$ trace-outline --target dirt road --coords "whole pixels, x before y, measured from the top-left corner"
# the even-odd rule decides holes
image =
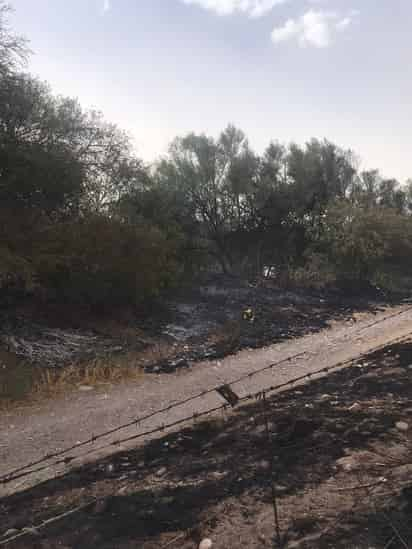
[[[37,459],[50,452],[55,452],[107,430],[197,393],[294,355],[302,353],[299,357],[238,384],[234,387],[238,395],[249,393],[341,361],[353,358],[385,342],[412,332],[412,309],[409,305],[395,308],[357,315],[357,319],[335,323],[327,329],[315,334],[257,350],[245,350],[219,361],[203,362],[192,366],[189,370],[181,371],[168,375],[146,375],[140,383],[129,383],[110,387],[104,392],[100,389],[95,391],[70,393],[63,397],[34,406],[3,413],[0,419],[0,476],[26,463]],[[159,426],[220,404],[223,400],[216,392],[206,395],[159,415],[155,416],[139,425],[121,431],[122,437]],[[24,489],[51,476],[64,469],[53,467],[0,487],[0,496]],[[108,443],[120,437],[116,434],[107,437],[99,442]],[[71,466],[79,465],[80,460],[75,460]],[[107,452],[119,450],[118,445]],[[103,454],[95,453],[92,458]],[[70,456],[77,454],[71,451]]]

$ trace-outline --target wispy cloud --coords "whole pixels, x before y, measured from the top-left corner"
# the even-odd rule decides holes
[[[327,48],[331,43],[336,32],[343,32],[352,24],[353,20],[359,13],[354,11],[345,16],[341,16],[334,12],[310,9],[305,14],[298,18],[294,19],[289,19],[282,25],[273,29],[271,37],[274,44],[277,44],[291,40],[295,40],[302,46],[311,46],[319,48]]]
[[[111,0],[103,0],[102,11],[102,15],[106,15],[111,9]]]
[[[268,13],[277,5],[283,4],[290,0],[181,0],[184,4],[191,5],[196,5],[206,10],[212,11],[221,16],[231,15],[237,13],[242,13],[253,18],[258,18]]]

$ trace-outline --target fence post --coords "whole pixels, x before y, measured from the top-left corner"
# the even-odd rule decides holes
[[[277,546],[278,544],[279,549],[282,549],[283,545],[279,521],[278,505],[278,501],[277,494],[274,477],[275,477],[273,453],[273,448],[269,426],[268,409],[266,397],[266,393],[262,391],[262,402],[264,414],[265,428],[267,440],[269,456],[270,472],[270,478],[272,501],[274,516],[276,536]]]

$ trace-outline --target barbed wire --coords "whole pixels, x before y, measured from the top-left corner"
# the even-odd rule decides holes
[[[122,438],[112,441],[104,445],[92,448],[74,456],[68,456],[46,464],[33,470],[32,467],[55,458],[52,456],[47,459],[39,460],[33,465],[29,465],[25,467],[21,467],[0,478],[0,484],[7,484],[11,482],[51,468],[63,465],[67,466],[76,460],[83,459],[93,454],[146,437],[172,429],[181,425],[207,416],[219,411],[230,409],[229,403],[225,403],[200,412],[196,412],[174,421]],[[352,367],[363,360],[369,355],[384,349],[388,346],[398,343],[406,341],[412,337],[412,331],[407,334],[390,340],[361,354],[356,357],[338,362],[333,365],[324,367],[312,372],[306,373],[279,384],[268,386],[254,392],[251,392],[239,398],[239,404],[251,400],[259,400],[265,395],[287,388],[304,381],[323,376],[335,370]],[[86,444],[79,444],[64,450],[60,451],[56,457],[59,457]],[[124,429],[123,425],[114,430],[110,430],[109,435]],[[282,363],[289,359],[284,359]],[[208,390],[207,393],[213,392]]]
[[[61,450],[54,452],[48,452],[41,457],[16,468],[0,476],[0,484],[4,484],[10,476],[14,480],[17,474],[31,468],[61,456],[90,444],[94,444],[96,441],[126,429],[133,426],[138,425],[158,415],[163,414],[186,404],[215,392],[221,385],[215,385],[215,386],[197,393],[188,397],[172,403],[164,407],[124,423],[116,427],[91,436],[83,441],[69,446]],[[243,375],[226,382],[227,385],[235,385],[239,383],[250,379],[264,372],[291,361],[301,358],[309,353],[305,350]],[[406,313],[412,310],[412,306],[400,311],[396,312],[374,321],[359,329],[357,333],[390,319]],[[302,376],[303,379],[308,376],[317,374],[315,373]],[[288,382],[279,386],[279,388],[290,384]],[[385,346],[391,343],[387,342]],[[356,357],[357,361],[360,358]]]
[[[253,398],[266,404],[266,397],[269,393],[288,385],[292,385],[307,378],[313,378],[340,368],[346,364],[351,364],[348,368],[354,367],[355,363],[362,361],[363,357],[398,342],[407,341],[411,336],[412,332],[404,336],[401,336],[385,343],[353,359],[339,362],[335,364],[295,378],[287,382],[269,387],[241,397],[239,401],[244,402]],[[37,525],[24,528],[19,532],[0,541],[0,546],[4,546],[24,536],[37,534],[42,529],[77,512],[82,511],[94,504],[106,500],[107,496],[100,498],[93,498],[87,502],[46,520]],[[114,441],[109,445],[115,445],[157,432],[168,429],[193,419],[198,419],[222,410],[231,408],[227,402],[221,405],[192,415],[170,423],[118,441]],[[394,535],[391,542],[397,539],[405,548],[409,547],[397,526],[386,512],[378,508],[373,500],[370,486],[364,483],[359,479],[359,485],[355,488],[364,490],[364,495],[357,498],[352,508],[352,512],[364,499],[370,499],[375,511],[382,514],[385,520],[391,528]],[[333,444],[333,441],[328,441],[305,448],[305,452],[320,452],[328,445]],[[385,482],[389,482],[391,477],[387,477],[386,470],[390,473],[395,469],[401,467],[402,463],[388,465],[385,469]],[[266,406],[264,413],[266,420],[266,436],[268,445],[272,446],[269,435],[268,410]],[[181,535],[176,538],[168,541],[163,547],[169,547],[186,535]],[[278,451],[299,446],[298,444],[275,446]],[[298,481],[301,487],[313,484],[313,481]],[[338,524],[343,520],[343,516],[332,524],[335,530]],[[59,464],[56,462],[44,468]],[[77,459],[83,456],[76,456],[72,459]],[[360,373],[355,379],[364,375]],[[27,474],[32,474],[36,471],[31,471]],[[405,483],[404,487],[411,484]],[[66,460],[62,460],[58,463],[62,463]],[[273,481],[273,470],[272,472],[272,483]]]

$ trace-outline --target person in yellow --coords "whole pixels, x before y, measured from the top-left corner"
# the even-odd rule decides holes
[[[242,314],[242,319],[246,321],[253,322],[255,317],[254,314],[254,312],[252,308],[248,308],[244,310]]]

